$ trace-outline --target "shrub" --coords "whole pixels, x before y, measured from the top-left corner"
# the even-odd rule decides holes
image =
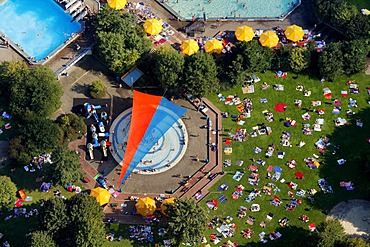
[[[90,94],[92,98],[101,98],[105,97],[105,96],[107,92],[106,88],[102,81],[98,80],[96,81],[94,81],[90,87]]]

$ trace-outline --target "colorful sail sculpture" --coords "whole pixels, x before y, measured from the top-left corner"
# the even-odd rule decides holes
[[[132,113],[130,126],[126,149],[123,161],[121,162],[122,168],[119,180],[118,180],[120,187],[142,159],[149,151],[167,131],[175,123],[185,114],[187,110],[175,104],[160,96],[156,96],[134,91]]]

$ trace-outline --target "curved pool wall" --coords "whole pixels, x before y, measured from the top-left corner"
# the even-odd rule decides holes
[[[182,21],[204,20],[204,18],[208,21],[282,21],[288,16],[301,4],[301,0],[227,0],[229,1],[221,0],[157,0],[157,2],[170,12],[173,15],[178,19]]]
[[[188,135],[184,124],[182,120],[178,119],[168,130],[166,133],[162,133],[160,129],[155,129],[161,137],[158,141],[145,155],[142,159],[142,163],[138,164],[133,171],[135,173],[144,174],[148,175],[161,173],[170,169],[176,165],[183,157],[186,151],[188,142],[186,141],[184,146],[182,140],[188,140]],[[124,143],[127,142],[131,122],[132,108],[130,108],[121,113],[114,121],[111,126],[109,140],[112,144],[109,148],[114,159],[120,164],[123,162],[125,151],[125,147]],[[138,150],[140,153],[140,145]]]
[[[7,42],[21,55],[31,64],[43,64],[51,58],[79,36],[84,30],[84,26],[82,21],[78,22],[74,21],[71,16],[64,11],[54,0],[35,0],[31,1],[17,0],[6,0],[0,7],[0,15],[1,19],[0,26],[0,37]]]

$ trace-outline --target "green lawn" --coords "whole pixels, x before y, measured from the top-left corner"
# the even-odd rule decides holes
[[[275,242],[277,246],[297,238],[308,230],[308,224],[298,220],[299,215],[305,214],[310,217],[310,223],[320,223],[325,219],[324,210],[330,209],[336,204],[344,200],[358,198],[366,198],[369,194],[368,179],[363,172],[359,157],[359,151],[368,148],[365,138],[370,136],[370,124],[368,97],[366,87],[370,86],[370,77],[363,75],[357,75],[350,78],[342,78],[334,83],[328,82],[321,83],[320,81],[311,79],[307,76],[300,75],[295,81],[290,73],[286,79],[276,79],[273,73],[258,74],[262,81],[255,85],[255,93],[243,95],[240,86],[230,90],[220,92],[225,96],[237,94],[240,98],[252,98],[253,102],[252,118],[246,119],[244,126],[237,125],[230,116],[239,114],[235,106],[226,105],[218,99],[217,94],[208,95],[209,99],[223,112],[229,112],[229,118],[222,120],[226,135],[229,130],[234,134],[236,129],[245,128],[250,133],[253,126],[264,123],[273,129],[273,134],[250,138],[245,142],[232,142],[233,153],[229,156],[224,155],[224,159],[231,159],[232,167],[225,167],[226,174],[212,189],[210,195],[201,202],[201,206],[206,208],[210,217],[218,216],[222,219],[229,215],[234,218],[233,222],[238,226],[235,235],[232,239],[243,246],[250,242],[259,242],[258,234],[263,231],[269,233],[277,229],[284,235],[282,239]],[[281,178],[285,178],[285,183],[274,182],[281,191],[275,194],[283,200],[282,206],[274,207],[269,202],[273,196],[263,194],[251,203],[246,203],[245,198],[254,187],[260,189],[265,185],[273,181],[266,178],[267,173],[266,169],[269,165],[280,166],[283,170]],[[299,189],[306,189],[315,188],[318,192],[315,196],[315,201],[312,205],[306,198],[296,197],[303,200],[303,204],[298,206],[294,212],[286,211],[283,207],[291,200],[287,193],[289,189],[286,182],[291,181],[296,182]],[[319,116],[314,112],[310,112],[311,117],[310,121],[303,121],[301,115],[313,108],[319,109],[324,108],[326,113],[321,117],[326,120],[321,132],[313,132],[310,136],[302,134],[302,122],[306,122],[312,125]],[[318,169],[309,169],[303,159],[319,153],[313,144],[323,135],[329,137],[331,141],[328,152],[320,156],[319,160],[323,165]],[[258,186],[248,185],[249,167],[252,163],[251,158],[266,160],[266,165],[259,167],[260,181]],[[261,205],[261,212],[248,212],[246,218],[240,219],[236,216],[239,206],[243,205],[249,208],[252,203],[257,203]],[[349,91],[349,87],[345,83],[349,79],[356,80],[360,88],[360,94],[351,94],[347,97],[341,97],[341,90]],[[226,203],[220,203],[217,211],[210,211],[205,204],[208,200],[217,199],[221,193],[229,199]],[[334,194],[323,194],[316,183],[319,178],[324,178],[333,186]],[[291,141],[293,147],[283,147],[280,143],[280,138],[283,131],[291,132],[292,136]],[[350,97],[357,100],[359,108],[352,108],[356,113],[354,117],[347,117],[348,103]],[[339,116],[331,113],[333,106],[332,102],[334,98],[340,98],[342,110]],[[230,197],[239,183],[245,186],[243,196],[235,200]],[[355,182],[355,191],[347,191],[339,186],[339,182],[344,180]],[[263,229],[259,225],[269,212],[276,214],[272,221],[267,223],[267,227]],[[344,117],[350,124],[337,128],[332,121],[338,117]],[[264,158],[265,151],[269,144],[275,144],[276,148],[272,158]],[[290,219],[289,228],[279,229],[278,220],[285,216]],[[299,122],[296,127],[284,127],[283,122],[287,116]],[[273,112],[275,121],[270,123],[265,120],[261,111],[265,110]],[[254,231],[251,239],[244,239],[239,232],[249,227]],[[287,103],[287,111],[283,113],[274,111],[275,103]],[[312,91],[312,96],[304,97],[302,92],[296,90],[297,83],[303,85],[305,89]],[[323,91],[324,87],[330,87],[333,96],[331,100],[323,98]],[[291,159],[299,161],[296,169],[290,169],[284,164]],[[238,182],[232,179],[236,171],[246,172],[244,177]],[[218,191],[218,186],[225,181],[231,185],[228,190],[222,192]],[[365,124],[364,128],[355,127],[354,122],[356,118],[361,118]],[[249,215],[256,218],[255,224],[251,226],[244,224]],[[284,91],[276,91],[272,88],[272,84],[282,84],[286,87]],[[297,180],[294,173],[298,171],[302,171],[306,177],[302,180]],[[301,110],[294,106],[294,99],[301,99],[303,103]],[[277,159],[277,148],[287,153],[283,159]],[[322,100],[322,107],[311,107],[311,101]],[[331,155],[333,146],[340,144],[341,148],[336,155]],[[348,162],[340,167],[335,161],[344,157]],[[271,86],[268,90],[262,90],[260,84],[265,81]],[[252,151],[257,146],[262,148],[262,154],[256,154]],[[210,229],[206,231],[207,239],[213,233],[217,233],[215,229]],[[295,146],[300,141],[305,141],[306,145],[301,148]],[[243,160],[245,164],[241,167],[235,165],[237,160]],[[268,104],[260,104],[261,97],[267,98]],[[310,212],[305,211],[306,208],[313,208]]]
[[[36,178],[42,176],[41,171],[37,170],[36,172],[32,173],[24,171],[22,167],[17,167],[14,173],[10,172],[10,169],[14,166],[10,165],[4,168],[0,169],[0,175],[5,175],[11,177],[12,181],[16,184],[18,189],[23,189],[26,193],[26,195],[32,197],[32,202],[25,202],[23,205],[27,210],[36,208],[40,211],[40,199],[48,199],[53,197],[53,191],[58,189],[62,191],[62,195],[68,198],[74,195],[74,193],[70,193],[60,186],[54,186],[48,193],[39,191],[39,188],[42,182],[36,182]],[[4,234],[3,240],[8,240],[11,246],[24,246],[25,235],[31,232],[39,229],[39,225],[38,218],[34,216],[28,218],[22,217],[15,219],[11,219],[7,221],[3,221],[5,217],[12,214],[12,211],[9,211],[6,209],[1,210],[2,214],[0,228],[0,232]],[[80,186],[80,184],[75,184]]]
[[[350,3],[356,6],[359,10],[364,9],[370,9],[370,1],[366,0],[346,0]]]

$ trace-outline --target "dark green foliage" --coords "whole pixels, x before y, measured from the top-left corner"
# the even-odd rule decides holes
[[[343,60],[342,44],[340,43],[330,43],[321,54],[319,60],[319,67],[321,76],[325,78],[326,80],[333,81],[338,77],[343,74],[344,58]]]
[[[165,46],[159,49],[154,55],[155,66],[153,68],[153,72],[160,86],[165,90],[169,90],[174,91],[178,90],[180,80],[184,67],[185,60],[183,55],[179,53],[171,48]]]
[[[105,4],[98,15],[95,24],[96,32],[95,34],[96,38],[95,51],[99,57],[103,59],[111,70],[117,74],[121,74],[136,64],[137,61],[142,55],[150,50],[152,46],[150,42],[146,37],[144,31],[136,23],[136,17],[129,13],[122,14],[118,11],[110,8]]]
[[[82,174],[80,170],[81,169],[81,165],[79,161],[79,155],[74,152],[69,150],[67,146],[59,146],[52,154],[53,165],[51,166],[52,174],[53,181],[57,184],[64,186],[75,183],[77,181],[82,178]]]
[[[209,93],[216,91],[219,87],[217,75],[217,67],[215,62],[212,56],[206,53],[198,53],[189,57],[186,57],[185,61],[184,74],[184,86],[187,90],[193,94],[201,97]]]
[[[78,194],[66,200],[59,198],[50,199],[46,204],[41,214],[41,220],[42,228],[49,234],[50,234],[59,246],[74,247],[99,247],[103,245],[105,234],[104,224],[103,221],[104,213],[94,197],[92,197],[87,194],[81,193],[83,194]]]
[[[64,114],[59,116],[57,120],[57,122],[62,130],[64,134],[63,140],[67,140],[72,141],[76,139],[87,131],[87,127],[82,118],[73,113],[67,113],[69,114]]]
[[[232,86],[241,85],[245,82],[247,74],[247,72],[244,68],[243,65],[242,56],[238,54],[235,60],[231,62],[231,65],[229,65],[227,73],[228,81],[228,85],[232,87]]]
[[[64,231],[66,227],[70,224],[70,220],[68,216],[67,206],[64,199],[60,197],[54,197],[49,200],[45,203],[41,213],[40,219],[41,225],[41,229],[44,230],[49,234],[56,240],[59,242],[68,236]]]
[[[272,69],[276,71],[277,70],[286,71],[290,71],[291,69],[291,64],[290,66],[291,60],[291,56],[292,48],[288,47],[283,47],[285,48],[278,49],[273,53],[275,53],[272,62]]]
[[[20,165],[24,165],[29,163],[32,157],[40,155],[41,153],[53,151],[57,146],[61,144],[63,133],[59,126],[52,121],[48,119],[40,118],[39,118],[26,122],[24,126],[20,128],[20,132],[19,136],[15,138],[10,141],[9,152],[10,157],[17,160]]]
[[[5,62],[0,65],[0,84],[2,92],[9,102],[9,109],[13,116],[20,119],[26,119],[30,120],[39,117],[49,117],[60,107],[61,103],[60,98],[62,94],[62,89],[53,72],[50,68],[43,66],[31,68],[28,68],[27,65],[21,62]]]
[[[10,177],[6,176],[0,176],[0,208],[3,206],[7,206],[13,203],[16,198],[17,187],[16,186],[12,181]]]
[[[257,40],[253,40],[249,42],[241,42],[237,43],[236,47],[234,52],[241,55],[243,59],[243,65],[245,69],[249,72],[256,72],[270,69],[274,53],[272,49],[262,47]]]
[[[35,231],[37,232],[33,232],[28,244],[29,247],[57,247],[57,246],[53,239],[51,235],[46,232],[40,231]]]
[[[366,67],[366,56],[368,52],[366,48],[366,43],[362,40],[352,40],[354,41],[345,42],[343,46],[343,51],[344,65],[345,63],[344,70],[345,74],[350,75],[362,72],[364,72]]]
[[[318,228],[319,234],[318,232],[319,243],[318,241],[318,246],[323,247],[328,247],[335,246],[340,243],[344,240],[345,240],[345,236],[344,229],[338,220],[329,220],[325,222]]]
[[[102,98],[106,96],[107,91],[106,87],[102,81],[98,80],[95,81],[91,83],[93,84],[90,87],[90,96],[93,98]]]
[[[311,60],[310,51],[306,48],[299,47],[295,47],[289,50],[289,65],[291,70],[296,73],[302,72],[309,68]]]
[[[86,194],[79,194],[69,199],[67,203],[70,214],[71,226],[70,224],[69,230],[72,231],[73,241],[77,247],[101,247],[103,243],[105,235],[105,232],[103,220],[104,214],[101,207],[100,207],[95,198],[90,196]]]
[[[197,204],[193,198],[191,199],[175,199],[175,204],[169,204],[166,209],[167,219],[167,225],[165,226],[168,236],[171,240],[177,246],[181,243],[190,243],[199,242],[201,237],[206,229],[207,218],[205,213],[203,209]]]

